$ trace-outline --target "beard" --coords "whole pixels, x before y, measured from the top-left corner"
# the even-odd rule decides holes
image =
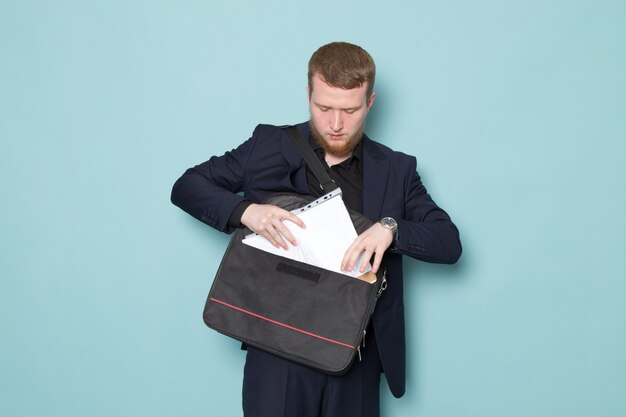
[[[351,155],[363,136],[364,130],[364,124],[351,136],[344,140],[343,141],[331,142],[325,139],[322,133],[319,132],[312,121],[313,120],[309,120],[310,133],[318,145],[322,148],[325,153],[338,157],[347,157]]]

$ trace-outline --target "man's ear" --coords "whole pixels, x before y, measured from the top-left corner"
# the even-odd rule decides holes
[[[310,101],[311,95],[311,94],[308,84],[306,88],[307,96],[307,100]]]
[[[367,99],[367,103],[368,111],[371,108],[374,102],[376,97],[376,93],[374,92],[372,92],[368,100]]]

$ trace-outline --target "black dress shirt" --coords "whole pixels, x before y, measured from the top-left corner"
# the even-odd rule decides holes
[[[347,207],[359,213],[362,213],[362,186],[363,182],[362,163],[362,147],[360,142],[355,148],[351,157],[340,163],[329,167],[324,158],[324,150],[311,138],[309,138],[309,143],[322,163],[331,178],[342,191],[343,200]],[[307,166],[307,182],[310,192],[317,197],[326,193],[320,189],[319,183],[311,171]]]
[[[329,167],[324,158],[324,150],[317,144],[313,138],[309,136],[309,144],[313,149],[327,171],[330,177],[342,191],[343,199],[347,207],[359,213],[362,213],[362,186],[363,182],[362,163],[362,144],[360,143],[356,146],[351,157],[340,163]],[[242,227],[241,221],[241,217],[246,209],[253,203],[249,200],[245,200],[236,206],[228,221],[229,225],[233,227]],[[319,182],[315,177],[309,167],[307,167],[307,183],[311,196],[320,197],[326,193],[320,188]]]

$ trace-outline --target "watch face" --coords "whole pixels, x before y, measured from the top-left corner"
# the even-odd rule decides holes
[[[381,225],[394,231],[397,229],[397,225],[396,221],[393,218],[387,217],[384,218],[380,220]]]

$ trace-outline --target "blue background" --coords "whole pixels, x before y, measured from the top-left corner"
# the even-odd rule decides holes
[[[430,265],[410,260],[406,264],[406,308],[409,354],[407,395],[395,401],[383,384],[383,416],[626,416],[626,194],[626,4],[622,1],[362,1],[45,1],[3,0],[0,4],[0,166],[2,201],[0,209],[0,416],[239,416],[243,356],[238,343],[205,328],[200,314],[227,238],[169,204],[170,186],[186,168],[232,148],[248,137],[257,123],[294,123],[308,119],[305,88],[307,60],[317,47],[332,40],[347,40],[364,46],[378,62],[377,99],[368,124],[368,134],[388,145],[418,157],[418,169],[435,200],[450,213],[461,231],[465,254],[456,266]]]

